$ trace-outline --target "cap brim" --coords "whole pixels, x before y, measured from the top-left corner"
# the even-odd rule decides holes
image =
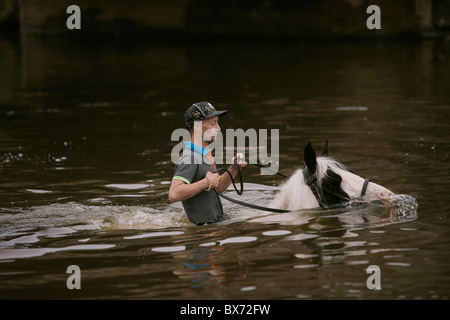
[[[209,119],[214,117],[217,116],[219,117],[226,114],[230,110],[224,110],[220,111],[216,110],[215,112],[209,115],[208,116],[208,117],[202,119]]]
[[[224,110],[220,111],[215,111],[217,112],[217,116],[221,116],[227,114],[228,112],[228,110]]]

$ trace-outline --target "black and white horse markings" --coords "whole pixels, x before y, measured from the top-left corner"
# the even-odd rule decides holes
[[[286,182],[281,185],[280,190],[272,201],[270,206],[274,208],[293,211],[320,207],[331,208],[354,199],[358,199],[367,202],[377,201],[382,203],[391,201],[395,194],[391,191],[384,187],[361,177],[357,175],[351,170],[328,155],[328,140],[321,154],[317,156],[310,142],[306,146],[304,152],[305,167],[296,171]]]

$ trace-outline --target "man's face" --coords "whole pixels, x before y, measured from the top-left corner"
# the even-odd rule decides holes
[[[215,116],[215,117],[203,120],[202,123],[202,132],[203,140],[209,142],[214,142],[218,134],[218,133],[221,129],[218,122],[218,116]]]

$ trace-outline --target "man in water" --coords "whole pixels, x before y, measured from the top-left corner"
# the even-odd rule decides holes
[[[218,193],[222,193],[227,189],[231,182],[230,176],[226,173],[219,175],[216,171],[217,167],[208,145],[216,139],[218,133],[221,129],[219,125],[219,117],[225,115],[229,110],[218,111],[208,102],[198,102],[189,107],[184,115],[185,124],[191,135],[191,140],[186,142],[183,153],[176,166],[174,174],[169,191],[169,200],[173,203],[181,200],[184,208],[190,221],[198,225],[217,222],[223,219],[223,210],[221,201],[217,193],[211,189],[215,189]],[[228,169],[234,179],[238,171],[236,160],[244,156],[237,154],[232,160],[232,164]],[[241,160],[237,163],[242,170],[247,164],[247,162]]]

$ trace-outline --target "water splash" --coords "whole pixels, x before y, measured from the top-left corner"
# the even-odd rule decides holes
[[[328,209],[319,208],[302,210],[278,214],[273,214],[255,217],[248,220],[249,222],[260,223],[277,223],[281,225],[310,225],[314,229],[329,229],[328,224],[332,224],[337,219],[342,227],[348,228],[351,227],[376,227],[395,223],[411,221],[417,219],[418,215],[418,205],[417,201],[414,197],[403,194],[391,196],[388,202],[378,203],[368,203],[358,199],[353,200],[338,208]]]
[[[95,201],[90,201],[94,204],[82,204],[74,202],[61,203],[25,208],[1,209],[0,222],[0,248],[20,246],[38,242],[41,237],[50,238],[62,237],[84,230],[150,229],[179,228],[192,227],[193,225],[188,219],[180,203],[168,205],[162,204],[149,206],[141,205],[134,206],[105,204]],[[228,202],[224,203],[225,219],[217,225],[227,225],[238,222],[266,223],[276,223],[282,225],[310,225],[312,229],[323,228],[329,229],[332,225],[331,220],[338,218],[342,227],[371,227],[415,220],[418,216],[418,204],[416,199],[408,195],[400,194],[391,198],[389,204],[378,205],[355,201],[350,202],[344,207],[326,210],[320,208],[277,214],[245,208]],[[273,195],[259,191],[249,191],[243,200],[248,202],[261,204],[268,203]]]
[[[409,195],[403,194],[399,194],[394,196],[394,203],[396,210],[396,216],[401,220],[412,220],[417,219],[418,215],[418,204],[417,200],[413,197]]]
[[[41,237],[51,238],[62,237],[83,230],[104,230],[127,229],[154,229],[172,227],[182,227],[192,225],[180,207],[170,206],[162,209],[145,206],[92,205],[86,205],[74,202],[68,203],[58,203],[42,206],[38,206],[27,208],[0,209],[4,213],[0,214],[0,248],[13,247],[17,245],[24,245],[38,242]]]

